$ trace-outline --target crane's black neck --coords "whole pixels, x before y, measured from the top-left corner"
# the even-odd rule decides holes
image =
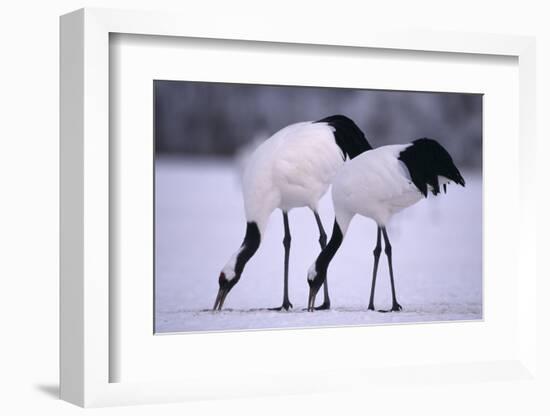
[[[334,129],[334,133],[335,141],[342,151],[345,159],[346,156],[351,159],[368,150],[372,149],[364,134],[354,121],[347,117],[342,115],[333,115],[317,121],[315,123],[326,123]]]
[[[315,264],[315,268],[318,274],[326,274],[329,265],[337,251],[341,245],[343,240],[343,234],[339,225],[335,219],[332,235],[330,240],[327,245],[322,251],[319,255],[317,259]]]
[[[249,260],[256,252],[260,244],[261,239],[260,232],[258,226],[256,222],[248,222],[244,239],[241,245],[241,248],[237,257],[235,264],[235,272],[237,276],[240,276],[242,273],[246,264]]]

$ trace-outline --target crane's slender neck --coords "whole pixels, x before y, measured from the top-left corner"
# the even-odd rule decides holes
[[[261,237],[260,231],[256,222],[248,222],[247,225],[245,236],[242,243],[236,258],[235,265],[235,272],[239,277],[242,272],[246,264],[249,260],[255,253],[260,245]]]
[[[317,259],[315,264],[315,268],[318,273],[326,273],[329,265],[337,251],[341,245],[343,240],[343,234],[337,220],[335,220],[334,224],[331,238],[326,247],[322,250]]]

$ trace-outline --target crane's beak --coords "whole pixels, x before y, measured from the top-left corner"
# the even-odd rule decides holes
[[[214,306],[212,310],[214,311],[219,310],[222,308],[226,297],[229,291],[230,290],[228,286],[223,286],[225,287],[220,287],[218,294],[216,298]]]
[[[308,300],[308,305],[307,309],[309,312],[313,312],[315,307],[315,299],[317,294],[319,290],[319,287],[316,288],[312,285],[310,288]]]

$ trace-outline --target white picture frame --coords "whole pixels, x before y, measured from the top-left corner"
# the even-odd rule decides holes
[[[535,168],[535,43],[533,38],[516,36],[456,33],[352,31],[330,33],[314,25],[306,32],[290,26],[282,30],[276,25],[250,23],[237,29],[222,19],[209,26],[188,16],[175,14],[97,9],[83,9],[61,17],[61,368],[61,398],[81,406],[98,406],[190,400],[198,398],[237,397],[267,394],[331,391],[341,389],[342,379],[359,386],[373,386],[376,381],[387,380],[407,372],[392,368],[373,369],[367,374],[348,368],[331,369],[331,377],[319,378],[319,373],[271,374],[261,379],[242,380],[229,387],[198,377],[174,381],[112,382],[110,366],[117,358],[110,347],[110,312],[111,304],[109,276],[112,263],[109,252],[110,230],[110,172],[112,168],[109,150],[109,37],[111,33],[232,40],[346,47],[510,56],[518,58],[519,76],[519,198],[518,239],[516,243],[519,268],[524,271],[517,293],[518,329],[516,354],[505,360],[464,363],[443,363],[439,366],[418,364],[413,380],[433,380],[436,373],[440,379],[478,382],[483,379],[536,380],[536,292],[535,241],[536,225],[533,183]],[[312,332],[309,336],[319,338],[321,334]],[[335,332],[326,332],[324,336],[336,336]]]

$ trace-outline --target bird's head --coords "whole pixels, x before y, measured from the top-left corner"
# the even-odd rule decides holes
[[[253,222],[249,222],[247,225],[247,229],[244,241],[238,251],[234,253],[225,266],[221,271],[218,279],[219,283],[219,290],[214,305],[213,310],[221,310],[227,295],[240,279],[247,261],[251,258],[258,248],[260,244],[260,232],[257,223]]]
[[[308,300],[308,304],[307,311],[313,311],[315,306],[315,299],[318,292],[320,288],[324,282],[326,278],[326,270],[318,270],[316,262],[309,268],[308,273],[307,280],[310,288]]]
[[[218,280],[219,284],[219,290],[214,305],[213,310],[221,310],[225,301],[227,295],[239,280],[241,276],[241,273],[236,273],[233,265],[229,264],[220,272]]]

